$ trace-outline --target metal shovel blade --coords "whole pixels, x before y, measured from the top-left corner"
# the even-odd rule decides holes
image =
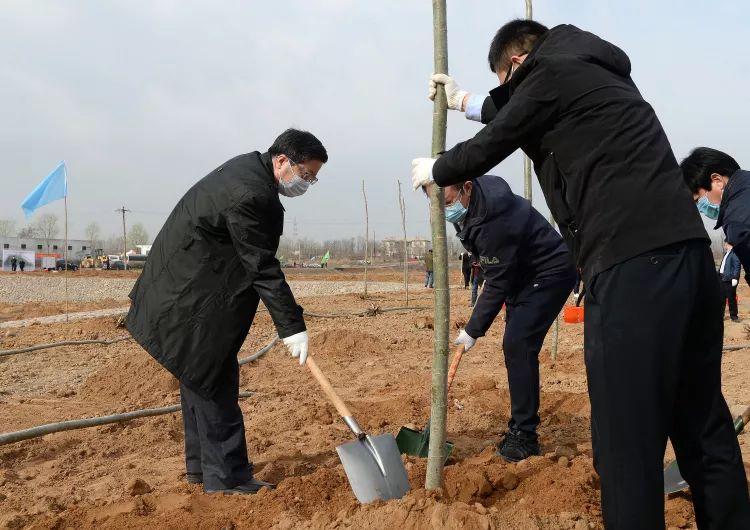
[[[682,477],[676,460],[668,465],[664,470],[664,493],[667,494],[675,493],[687,488],[688,486],[687,482]]]
[[[367,435],[357,440],[340,445],[336,448],[350,484],[355,496],[360,503],[367,503],[377,500],[384,500],[401,498],[410,488],[408,476],[397,447],[395,438],[389,433],[376,436]]]

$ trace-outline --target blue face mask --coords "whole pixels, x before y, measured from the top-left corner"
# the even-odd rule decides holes
[[[445,208],[445,213],[446,221],[456,224],[462,222],[466,216],[467,212],[467,208],[462,205],[459,199],[462,192],[460,192],[456,200],[451,204]]]
[[[706,195],[703,195],[696,203],[698,211],[710,219],[714,220],[718,219],[720,209],[720,205],[715,204],[711,203]]]

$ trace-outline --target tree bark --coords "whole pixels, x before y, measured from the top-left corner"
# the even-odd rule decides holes
[[[434,319],[434,346],[433,359],[430,437],[425,488],[436,489],[442,486],[445,452],[447,405],[447,364],[449,352],[448,341],[450,310],[446,232],[443,190],[434,184],[431,188],[431,217],[434,281],[435,310]],[[434,72],[448,74],[447,43],[446,0],[433,0]],[[447,119],[447,103],[445,89],[437,90],[433,110],[432,147],[432,157],[436,158],[445,148]]]

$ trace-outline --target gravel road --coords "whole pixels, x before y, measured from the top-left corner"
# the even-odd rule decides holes
[[[38,302],[61,302],[65,300],[64,278],[60,276],[17,275],[0,275],[0,302],[14,304]],[[115,299],[127,303],[127,297],[135,281],[131,278],[87,278],[69,278],[68,283],[69,301],[73,303]],[[363,282],[349,281],[304,281],[290,281],[290,285],[296,297],[321,296],[360,292],[363,288]],[[371,292],[391,292],[401,290],[404,284],[397,282],[369,282],[367,290]],[[419,285],[411,284],[410,289],[417,289]]]

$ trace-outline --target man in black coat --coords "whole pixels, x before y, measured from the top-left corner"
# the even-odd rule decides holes
[[[630,76],[630,61],[621,48],[568,24],[549,29],[535,21],[517,20],[504,25],[493,38],[488,55],[489,65],[501,84],[486,98],[473,98],[448,78],[432,80],[445,85],[449,106],[480,118],[487,125],[471,139],[455,146],[438,159],[414,159],[412,172],[414,189],[433,181],[442,187],[478,177],[520,148],[532,159],[545,199],[574,255],[586,286],[585,353],[591,407],[594,462],[601,479],[603,517],[607,528],[664,528],[663,460],[667,437],[671,438],[682,474],[690,485],[699,528],[750,528],[750,505],[745,474],[731,416],[721,391],[721,355],[723,336],[721,298],[708,237],[682,177],[670,145],[652,107],[643,98]]]
[[[301,307],[296,303],[275,256],[283,229],[284,209],[279,199],[279,194],[291,197],[301,195],[317,180],[316,175],[328,158],[325,148],[310,132],[289,129],[277,138],[266,153],[255,152],[240,155],[224,163],[194,185],[177,204],[156,238],[143,271],[130,294],[132,304],[126,320],[127,328],[138,343],[180,381],[185,440],[187,481],[202,484],[206,493],[250,494],[269,484],[254,478],[246,447],[243,417],[238,403],[239,369],[236,356],[247,335],[261,299],[267,308],[281,338],[292,354],[304,364],[307,357],[308,338]]]
[[[507,431],[497,449],[497,454],[513,463],[540,453],[536,429],[539,423],[539,367],[538,356],[547,332],[570,294],[576,275],[571,256],[563,240],[550,224],[527,200],[512,193],[508,184],[500,177],[488,175],[445,188],[446,218],[455,224],[458,238],[479,262],[484,276],[484,288],[464,329],[460,332],[455,344],[463,344],[465,352],[473,347],[477,339],[484,336],[505,304],[507,313],[503,344],[511,403],[511,413]]]
[[[722,287],[722,305],[729,308],[730,318],[733,322],[741,322],[738,316],[737,297],[737,288],[739,281],[741,270],[741,266],[740,261],[733,251],[732,245],[727,242],[724,243],[725,253],[722,259],[718,272]]]
[[[466,252],[462,252],[459,256],[464,283],[464,289],[468,288],[471,276],[471,255]]]

